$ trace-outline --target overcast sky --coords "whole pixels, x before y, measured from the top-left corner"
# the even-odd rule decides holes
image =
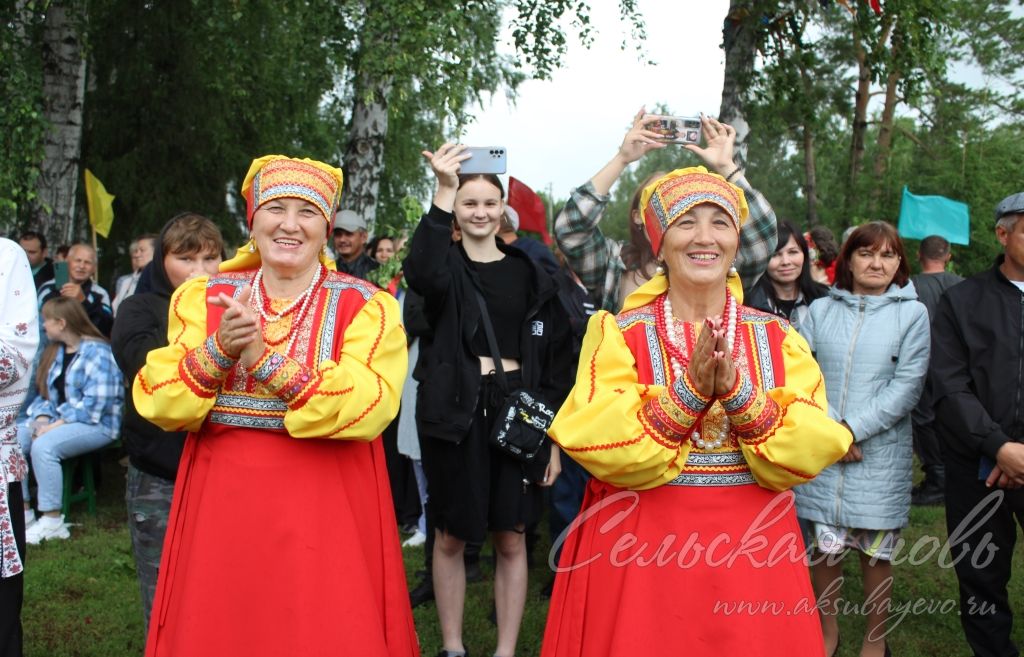
[[[566,198],[570,189],[586,181],[614,155],[637,109],[662,103],[677,115],[718,114],[724,73],[724,54],[720,47],[722,26],[729,0],[639,0],[638,4],[646,19],[647,39],[640,45],[646,57],[639,57],[635,49],[621,50],[621,42],[629,27],[621,22],[615,0],[602,0],[592,3],[592,22],[598,32],[589,51],[572,38],[564,64],[548,81],[527,81],[520,87],[516,105],[510,107],[501,92],[482,109],[475,109],[476,121],[467,130],[461,141],[472,146],[505,146],[508,151],[509,173],[536,190],[546,190],[550,184],[555,198]]]

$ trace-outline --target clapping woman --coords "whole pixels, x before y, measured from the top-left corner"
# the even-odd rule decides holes
[[[730,270],[748,213],[744,191],[701,167],[672,171],[643,190],[641,205],[644,227],[663,271],[629,296],[620,315],[600,311],[589,322],[575,385],[549,432],[562,449],[592,474],[580,516],[569,529],[557,575],[542,651],[543,657],[608,657],[625,655],[709,657],[740,655],[821,657],[822,637],[804,559],[804,550],[789,489],[809,480],[848,451],[850,432],[827,418],[823,379],[802,336],[777,317],[744,307],[737,299],[740,278]],[[721,604],[758,601],[756,609],[730,614]],[[790,612],[782,619],[772,608]]]
[[[251,240],[213,276],[197,275],[180,286],[171,298],[167,346],[150,352],[134,383],[133,398],[140,415],[168,431],[189,431],[179,468],[150,626],[146,656],[248,655],[255,656],[352,654],[379,657],[410,657],[418,654],[382,449],[377,436],[396,414],[407,365],[405,339],[395,298],[363,281],[334,271],[325,249],[342,187],[342,171],[320,162],[268,155],[253,162],[243,182]]]

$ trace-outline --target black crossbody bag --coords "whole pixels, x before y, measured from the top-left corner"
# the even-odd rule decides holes
[[[488,441],[499,450],[525,463],[535,463],[546,443],[547,431],[553,421],[555,413],[536,393],[523,388],[510,391],[502,365],[497,342],[484,298],[478,289],[474,291],[480,306],[484,330],[495,367],[495,374],[501,391],[506,394]]]

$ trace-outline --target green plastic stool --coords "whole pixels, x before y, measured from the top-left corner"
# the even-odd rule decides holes
[[[96,460],[102,450],[97,450],[61,461],[63,478],[62,511],[66,522],[70,515],[71,505],[78,502],[86,501],[89,515],[96,517],[97,513],[95,478],[95,468],[97,464]],[[82,466],[82,489],[77,492],[73,490],[75,471]]]

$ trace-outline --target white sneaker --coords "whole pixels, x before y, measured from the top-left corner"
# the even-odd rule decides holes
[[[61,540],[70,538],[70,533],[64,521],[64,516],[52,517],[44,515],[31,526],[26,532],[26,540],[28,544],[37,545],[44,540]]]
[[[26,530],[34,524],[37,520],[37,518],[34,509],[29,508],[24,510],[25,520],[25,524]]]
[[[424,544],[426,540],[426,534],[417,529],[411,536],[402,543],[402,547],[416,547]]]

